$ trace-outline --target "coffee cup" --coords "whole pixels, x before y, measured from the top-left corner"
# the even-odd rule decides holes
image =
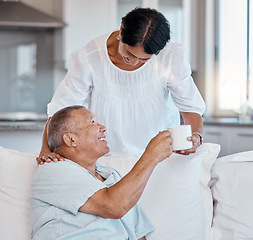
[[[173,141],[172,142],[172,150],[184,150],[192,148],[192,141],[187,140],[188,137],[192,136],[191,125],[179,125],[177,126],[169,127],[168,129],[170,132],[171,137]]]

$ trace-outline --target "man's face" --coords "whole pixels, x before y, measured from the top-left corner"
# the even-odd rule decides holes
[[[108,148],[107,143],[105,140],[105,131],[106,131],[105,127],[97,122],[94,116],[89,110],[85,109],[77,109],[79,110],[72,111],[71,115],[74,116],[73,129],[75,129],[75,133],[79,136],[78,141],[78,146],[80,151],[89,154],[90,156],[99,157],[109,152],[109,146]]]

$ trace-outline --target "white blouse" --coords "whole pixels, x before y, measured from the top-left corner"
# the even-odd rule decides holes
[[[95,114],[97,121],[106,127],[106,133],[108,145],[111,153],[119,155],[127,155],[140,156],[144,151],[148,143],[159,131],[164,130],[171,126],[180,124],[180,117],[179,112],[193,112],[202,115],[205,110],[205,104],[191,76],[191,71],[189,63],[187,62],[181,45],[169,42],[163,50],[157,55],[153,55],[151,59],[138,69],[133,71],[127,71],[119,68],[112,63],[108,55],[106,43],[110,34],[106,34],[91,41],[83,48],[74,52],[71,56],[68,71],[64,79],[60,84],[48,106],[48,116],[52,116],[55,112],[64,107],[72,105],[85,105],[88,98],[88,108]]]

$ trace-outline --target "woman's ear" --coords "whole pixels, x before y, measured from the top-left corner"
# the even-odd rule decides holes
[[[77,135],[72,133],[64,133],[62,137],[63,138],[63,142],[69,147],[76,147],[77,145]]]
[[[121,24],[119,32],[120,36],[123,28],[123,25]]]

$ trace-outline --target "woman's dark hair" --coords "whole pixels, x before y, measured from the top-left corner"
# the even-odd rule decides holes
[[[136,8],[129,12],[126,16],[122,18],[122,22],[123,28],[121,32],[121,37],[122,42],[128,45],[133,46],[143,46],[145,53],[150,54],[158,54],[165,46],[170,39],[170,25],[168,21],[163,14],[154,9],[146,8]]]

